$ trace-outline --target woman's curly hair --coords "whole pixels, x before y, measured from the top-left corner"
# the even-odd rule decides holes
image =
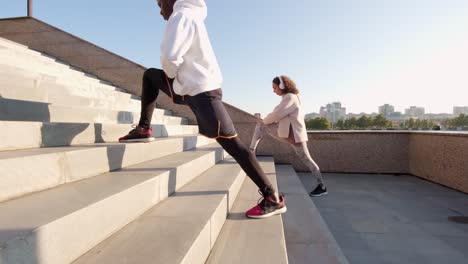
[[[285,76],[281,75],[281,80],[282,78],[285,89],[282,90],[283,94],[291,93],[294,94],[299,94],[299,90],[297,88],[295,83],[287,76]],[[275,77],[273,80],[273,83],[277,84],[278,86],[280,85],[280,81],[279,77]]]

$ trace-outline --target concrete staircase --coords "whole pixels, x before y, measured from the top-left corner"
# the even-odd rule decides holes
[[[139,98],[53,58],[0,37],[0,264],[131,263],[348,263],[340,250],[291,167],[286,165],[276,166],[272,157],[260,157],[260,163],[272,182],[285,191],[289,213],[264,220],[245,219],[244,212],[256,203],[259,197],[255,185],[249,180],[236,162],[213,140],[198,135],[198,126],[188,125],[187,118],[174,116],[170,110],[155,109],[152,124],[155,141],[148,143],[121,144],[116,142],[119,137],[127,133],[139,119],[140,103]]]
[[[143,144],[116,144],[118,137],[124,135],[139,118],[139,98],[55,59],[0,37],[0,264],[53,263],[203,263],[228,263],[232,256],[242,256],[242,263],[257,263],[253,259],[262,259],[258,250],[245,251],[241,246],[225,247],[228,240],[236,245],[264,243],[261,252],[276,252],[270,263],[288,263],[281,215],[264,221],[246,220],[242,212],[257,201],[256,190],[235,161],[227,155],[214,140],[199,136],[197,126],[187,125],[186,118],[173,116],[171,112],[163,109],[156,109],[153,120],[155,141]],[[273,160],[267,157],[261,163],[274,183],[276,178]],[[242,235],[232,235],[232,229]]]

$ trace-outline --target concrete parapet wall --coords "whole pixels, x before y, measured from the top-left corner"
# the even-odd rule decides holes
[[[468,133],[459,132],[449,133],[420,133],[416,132],[409,135],[409,172],[414,175],[452,188],[463,192],[468,193]]]

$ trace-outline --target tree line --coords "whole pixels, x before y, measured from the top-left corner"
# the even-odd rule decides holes
[[[362,116],[360,118],[340,119],[335,124],[331,124],[327,118],[319,117],[305,120],[307,129],[312,130],[327,130],[331,129],[340,130],[353,130],[376,129],[420,129],[424,130],[439,129],[441,124],[445,129],[454,130],[461,128],[464,129],[468,129],[468,115],[461,114],[461,115],[455,118],[443,120],[444,121],[439,122],[427,119],[417,119],[411,118],[405,121],[398,127],[394,127],[391,121],[386,118],[382,115],[378,115],[374,117]]]

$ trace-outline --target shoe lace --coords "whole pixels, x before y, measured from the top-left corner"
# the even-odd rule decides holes
[[[259,190],[258,189],[258,193],[262,196],[258,199],[257,204],[258,205],[261,207],[262,207],[267,203],[265,202],[269,199],[268,198],[264,196],[262,192]]]
[[[129,131],[128,135],[129,134],[132,134],[136,132],[137,131],[137,127],[139,126],[135,125],[131,125],[131,126],[133,129]]]

